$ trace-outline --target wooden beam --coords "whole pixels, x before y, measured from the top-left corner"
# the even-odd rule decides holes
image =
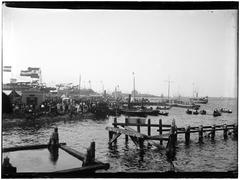
[[[130,137],[136,146],[140,146],[139,145],[138,141],[136,137],[130,136]]]
[[[163,140],[168,141],[169,139],[169,134],[165,134],[161,135],[149,136],[145,139],[150,140]]]
[[[126,135],[135,137],[140,138],[144,138],[148,136],[144,134],[142,134],[137,132],[124,129],[117,128],[111,127],[106,127],[106,130],[111,131],[117,133],[125,134]]]
[[[120,133],[116,133],[118,134],[114,134],[113,138],[109,141],[109,144],[112,144],[115,140],[116,142],[116,139],[122,134]]]
[[[48,147],[48,144],[39,144],[37,145],[32,145],[18,146],[6,148],[2,148],[4,149],[1,151],[6,152],[10,152],[14,151],[27,150],[39,149],[43,149]],[[66,145],[66,143],[60,143],[60,147],[62,145]]]
[[[129,127],[124,127],[124,129],[138,133],[137,132],[137,131]]]
[[[203,132],[210,132],[213,130],[211,129],[207,129],[203,130]],[[225,129],[223,128],[217,128],[219,129],[215,129],[215,131],[222,131]],[[190,131],[190,133],[196,133],[200,131],[198,130],[194,130]],[[180,131],[176,133],[180,134],[184,134],[186,132]],[[234,129],[232,128],[226,128],[229,130]]]
[[[52,172],[53,174],[57,173],[55,174],[65,174],[67,173],[80,172],[78,173],[83,172],[93,171],[97,170],[102,169],[106,170],[109,169],[110,166],[109,163],[98,163],[96,164],[87,166],[76,168],[69,169],[63,170]]]
[[[59,147],[71,155],[82,161],[84,161],[86,159],[86,155],[69,147],[65,145],[62,145]]]
[[[112,125],[117,125],[124,126],[127,124],[123,123],[112,123]],[[136,123],[128,123],[127,126],[138,126],[138,124]],[[159,127],[159,124],[151,124],[151,127]],[[171,125],[169,125],[163,124],[162,127],[171,127]],[[147,122],[146,124],[140,124],[140,126],[144,126],[147,127],[148,126]]]

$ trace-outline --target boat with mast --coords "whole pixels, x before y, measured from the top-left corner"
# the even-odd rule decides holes
[[[196,93],[196,97],[190,98],[190,101],[196,104],[207,104],[208,102],[208,96],[204,97],[198,97],[198,93]]]
[[[193,97],[191,98],[190,99],[191,102],[195,104],[207,104],[208,102],[208,96],[202,97],[198,97],[198,92],[195,88],[194,90],[194,82],[193,85]]]

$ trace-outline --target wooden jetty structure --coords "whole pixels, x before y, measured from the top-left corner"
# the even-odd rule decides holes
[[[185,143],[188,144],[190,143],[190,133],[198,133],[199,137],[199,143],[203,142],[203,132],[208,132],[208,136],[214,141],[216,131],[223,131],[223,138],[227,138],[229,133],[232,133],[234,137],[237,137],[238,131],[238,125],[235,124],[227,125],[226,124],[220,125],[205,126],[201,125],[197,127],[189,127],[191,126],[177,128],[174,118],[171,124],[162,124],[162,119],[159,119],[159,124],[152,124],[149,118],[146,124],[139,117],[134,124],[132,120],[129,124],[129,118],[125,118],[125,123],[117,122],[117,118],[114,118],[114,122],[112,123],[113,127],[105,127],[109,132],[109,144],[116,143],[118,138],[123,134],[125,135],[125,140],[127,143],[129,137],[134,143],[137,147],[143,150],[145,141],[150,145],[158,147],[163,145],[163,141],[167,142],[165,149],[167,154],[175,150],[176,146],[177,138],[178,134],[185,134]],[[152,127],[156,127],[159,135],[151,135]],[[147,127],[147,134],[141,133],[141,127]],[[133,126],[137,127],[137,131],[129,127]],[[159,140],[159,143],[154,142]],[[232,132],[229,131],[232,130]]]
[[[59,145],[57,148],[61,149],[71,156],[81,161],[82,161],[82,167],[71,168],[62,170],[59,170],[51,172],[19,172],[17,171],[18,167],[16,167],[15,166],[16,170],[15,172],[10,172],[7,170],[4,171],[4,165],[2,165],[3,172],[2,175],[3,178],[10,178],[15,177],[26,178],[32,177],[30,178],[39,177],[90,177],[94,177],[95,171],[104,169],[105,170],[109,169],[110,166],[109,163],[104,163],[99,161],[95,159],[95,143],[94,141],[90,143],[90,147],[88,148],[86,153],[83,153],[73,149],[70,147],[65,144],[67,143],[59,143]],[[39,149],[44,149],[48,148],[49,144],[39,144],[37,145],[20,146],[14,147],[4,148],[2,149],[3,153],[10,153],[16,151],[22,151],[24,150],[31,151]]]
[[[151,124],[151,119],[148,119],[148,123],[146,125],[143,121],[142,122],[140,118],[136,119],[136,123],[129,123],[129,118],[125,118],[125,123],[119,123],[117,122],[117,118],[114,118],[114,120],[113,127],[106,127],[106,130],[110,131],[109,132],[109,143],[110,145],[115,142],[116,142],[118,137],[122,134],[126,135],[125,136],[125,140],[128,141],[129,136],[134,143],[134,144],[142,150],[143,150],[144,146],[144,142],[147,141],[149,145],[157,146],[162,145],[163,145],[163,141],[167,141],[167,149],[170,150],[174,148],[176,132],[175,124],[171,125],[163,125],[161,119],[159,120],[159,124]],[[151,127],[158,127],[159,129],[159,134],[157,135],[151,135]],[[148,129],[148,133],[147,135],[142,133],[141,132],[141,126],[149,128]],[[167,127],[171,129],[168,133],[163,134],[163,128]],[[137,131],[129,127],[130,126],[135,126],[137,127]],[[155,142],[153,141],[159,141],[159,145]]]

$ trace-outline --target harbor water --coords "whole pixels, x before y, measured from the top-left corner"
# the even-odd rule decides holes
[[[54,127],[58,127],[60,142],[66,142],[68,146],[84,153],[89,146],[91,141],[96,141],[96,158],[103,162],[110,163],[110,167],[106,172],[164,172],[169,171],[173,166],[175,171],[182,172],[197,172],[201,171],[214,172],[218,172],[237,171],[238,166],[237,155],[237,140],[230,137],[224,141],[222,130],[216,132],[215,140],[212,140],[205,135],[202,145],[198,143],[198,133],[191,134],[191,141],[189,145],[185,145],[185,140],[183,134],[178,135],[178,140],[175,158],[172,163],[168,161],[164,149],[154,148],[146,148],[143,154],[130,139],[127,145],[123,134],[118,139],[116,146],[109,147],[108,142],[108,131],[104,129],[113,122],[113,116],[108,118],[99,120],[86,119],[72,120],[63,120],[58,122],[38,124],[30,123],[23,126],[19,125],[14,127],[2,127],[2,133],[3,147],[10,147],[24,145],[30,145],[47,143]],[[159,119],[162,119],[163,124],[171,124],[172,119],[174,118],[178,127],[206,125],[217,125],[237,123],[237,99],[229,98],[209,98],[208,104],[203,104],[200,109],[205,109],[208,115],[188,115],[185,108],[178,108],[174,107],[169,110],[169,116],[148,116],[152,123],[158,123]],[[216,117],[212,115],[214,108],[220,108],[225,107],[231,109],[234,113],[222,113],[222,116]],[[141,133],[147,133],[147,127],[141,127]],[[152,134],[158,135],[157,128],[152,128]],[[124,116],[119,116],[118,121],[124,122]],[[57,161],[55,165],[61,165]]]

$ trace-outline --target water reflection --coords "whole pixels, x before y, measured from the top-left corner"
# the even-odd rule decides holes
[[[57,161],[59,157],[59,148],[57,147],[50,146],[48,149],[50,154],[49,158],[53,165],[56,165]]]
[[[120,157],[118,149],[118,145],[116,144],[113,145],[109,144],[108,145],[110,158],[111,157],[119,158]]]

